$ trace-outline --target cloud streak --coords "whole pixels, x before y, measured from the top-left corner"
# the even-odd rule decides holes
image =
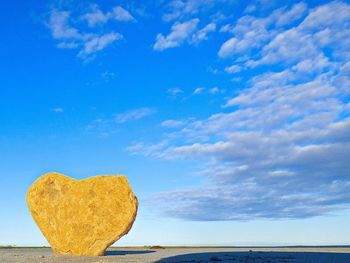
[[[154,114],[156,112],[155,109],[151,108],[140,108],[132,110],[119,114],[118,113],[115,117],[115,121],[118,123],[125,123],[131,121],[138,120]]]

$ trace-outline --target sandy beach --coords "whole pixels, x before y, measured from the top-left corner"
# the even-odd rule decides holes
[[[62,256],[54,255],[50,248],[22,248],[0,249],[0,262],[29,262],[73,262],[77,263],[86,262],[101,263],[106,262],[133,263],[148,263],[152,262],[159,263],[170,262],[177,263],[184,262],[199,263],[212,262],[271,263],[279,262],[292,263],[350,263],[350,247],[295,247],[273,248],[264,248],[171,248],[159,249],[137,248],[112,248],[107,251],[105,256],[101,257],[82,257]]]

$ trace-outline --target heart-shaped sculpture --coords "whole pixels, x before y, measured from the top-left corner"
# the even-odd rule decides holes
[[[97,176],[78,181],[58,173],[49,173],[40,177],[30,188],[27,194],[27,202],[32,216],[56,254],[65,254],[91,256],[98,256],[103,255],[106,249],[130,230],[137,214],[138,201],[131,189],[125,176]]]

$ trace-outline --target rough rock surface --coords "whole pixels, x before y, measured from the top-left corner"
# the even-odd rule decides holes
[[[104,255],[105,249],[126,234],[131,228],[137,213],[138,202],[128,183],[126,177],[122,176],[97,176],[78,181],[58,173],[49,173],[40,177],[29,189],[27,195],[27,203],[31,213],[35,221],[50,244],[55,253],[60,254],[80,255],[89,256],[97,256]]]

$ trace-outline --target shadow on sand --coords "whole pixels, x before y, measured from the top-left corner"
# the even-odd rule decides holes
[[[156,252],[152,250],[124,250],[126,251],[122,250],[109,250],[105,252],[105,256],[117,256],[126,255],[130,255],[135,254],[133,255],[142,254],[146,254]]]
[[[205,253],[196,253],[180,255],[162,259],[155,263],[178,263],[182,262],[195,263],[220,262],[255,263],[350,263],[350,253],[339,253],[317,252],[209,252]]]

